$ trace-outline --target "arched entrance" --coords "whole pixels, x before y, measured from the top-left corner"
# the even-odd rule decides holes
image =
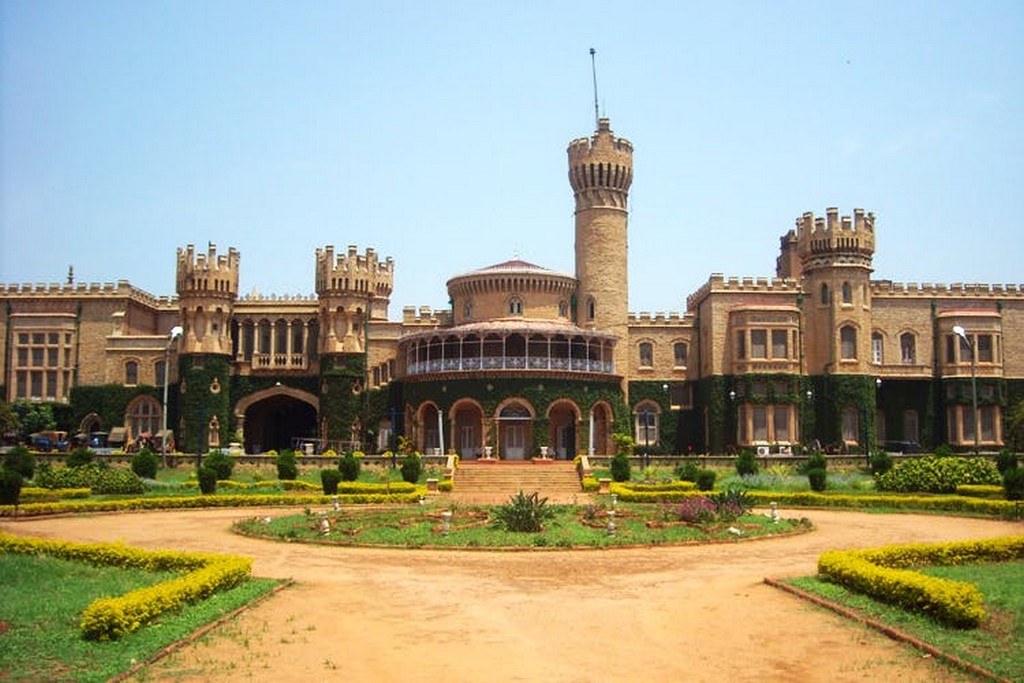
[[[451,411],[453,433],[452,437],[454,449],[462,459],[474,459],[481,456],[483,445],[483,412],[481,408],[476,402],[469,400],[457,402]]]
[[[422,404],[418,412],[418,438],[417,448],[422,453],[429,454],[442,447],[439,414],[437,406],[431,402]],[[445,444],[443,449],[447,450],[449,444]]]
[[[311,394],[293,388],[281,386],[268,389],[251,395],[239,401],[235,409],[236,421],[243,433],[245,453],[260,453],[272,450],[293,449],[293,439],[317,440],[317,425],[318,399]]]
[[[528,406],[518,401],[511,401],[500,408],[498,413],[499,429],[499,457],[509,460],[525,460],[532,451],[532,427],[533,414]]]
[[[577,451],[577,426],[579,419],[579,410],[575,404],[567,400],[560,400],[553,403],[548,412],[549,427],[548,444],[552,447],[554,458],[559,459],[573,459]]]
[[[609,404],[600,401],[592,407],[590,412],[589,439],[594,454],[602,455],[611,454],[614,448],[611,438],[612,413]]]

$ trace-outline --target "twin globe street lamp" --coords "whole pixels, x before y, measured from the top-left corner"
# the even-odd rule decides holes
[[[170,330],[165,348],[165,357],[163,373],[163,402],[162,417],[161,440],[161,450],[163,467],[167,468],[167,428],[168,394],[169,359],[171,347],[174,343],[183,333],[183,328],[180,326],[174,326]]]
[[[971,353],[971,376],[972,398],[972,413],[974,437],[974,455],[979,456],[979,423],[976,378],[976,361],[977,355],[974,341],[968,336],[964,328],[959,325],[957,325],[952,328],[953,333],[966,343],[970,349]]]

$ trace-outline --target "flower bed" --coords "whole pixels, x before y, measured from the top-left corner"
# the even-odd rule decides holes
[[[975,628],[985,615],[981,592],[972,584],[927,576],[907,567],[931,565],[948,565],[1024,559],[1024,536],[1014,537],[933,544],[916,544],[889,546],[867,550],[827,551],[819,557],[818,572],[824,578],[882,601],[905,609],[922,612],[945,624],[962,628]]]
[[[201,553],[185,553],[170,551],[150,551],[119,544],[104,543],[90,544],[19,537],[0,533],[0,552],[42,554],[99,565],[138,569],[185,572],[182,576],[119,596],[96,599],[83,612],[79,627],[84,637],[97,640],[113,640],[133,631],[163,613],[207,597],[215,592],[236,586],[250,577],[252,561],[247,557]]]

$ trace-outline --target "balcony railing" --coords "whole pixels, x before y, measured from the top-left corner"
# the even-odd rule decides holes
[[[407,369],[407,375],[415,375],[444,372],[464,372],[484,370],[548,370],[564,372],[611,374],[615,372],[614,362],[589,359],[510,356],[485,356],[468,358],[434,359],[410,363]]]

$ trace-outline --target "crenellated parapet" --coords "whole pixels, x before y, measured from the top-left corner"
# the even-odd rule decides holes
[[[82,298],[109,298],[113,297],[126,298],[144,305],[156,308],[165,308],[175,305],[177,301],[176,297],[156,296],[131,285],[125,280],[120,280],[116,283],[77,283],[73,284],[45,283],[0,284],[0,296],[11,298],[25,297],[34,299],[43,298],[65,299],[69,297]]]
[[[855,209],[853,216],[840,216],[838,208],[826,208],[826,217],[817,217],[811,212],[806,212],[796,220],[797,247],[804,271],[837,265],[858,265],[870,269],[875,248],[874,213],[865,213],[863,209]]]
[[[687,306],[688,312],[694,310],[704,298],[713,293],[744,293],[801,294],[801,285],[798,280],[791,278],[741,277],[731,276],[727,277],[720,273],[713,273],[705,284],[699,288],[687,298]]]
[[[176,287],[179,297],[194,297],[220,299],[235,299],[238,293],[240,254],[236,249],[230,248],[227,254],[218,255],[216,245],[209,243],[207,254],[197,253],[193,245],[189,244],[185,249],[178,248],[177,255]]]
[[[651,312],[642,311],[638,313],[634,312],[629,313],[628,322],[631,325],[658,326],[674,327],[685,326],[691,326],[695,319],[693,315],[674,311],[666,313],[664,312],[656,312],[652,314]]]
[[[1024,298],[1024,284],[989,284],[967,283],[936,284],[928,283],[899,283],[885,280],[870,282],[872,298],[897,297],[948,298],[974,298],[995,299]]]
[[[428,306],[415,307],[406,305],[403,309],[402,326],[408,326],[431,327],[448,327],[452,325],[452,317],[450,309],[433,309]]]
[[[574,191],[577,211],[589,208],[604,207],[626,208],[629,189],[633,180],[632,145],[628,140],[615,136],[611,131],[609,118],[600,118],[597,130],[592,137],[573,140],[568,146],[569,180]]]
[[[393,289],[394,273],[394,261],[390,256],[381,261],[373,248],[367,248],[364,254],[358,254],[356,246],[350,245],[346,253],[336,255],[333,245],[316,251],[316,291],[319,296],[353,296],[365,299],[369,296],[389,298]]]

